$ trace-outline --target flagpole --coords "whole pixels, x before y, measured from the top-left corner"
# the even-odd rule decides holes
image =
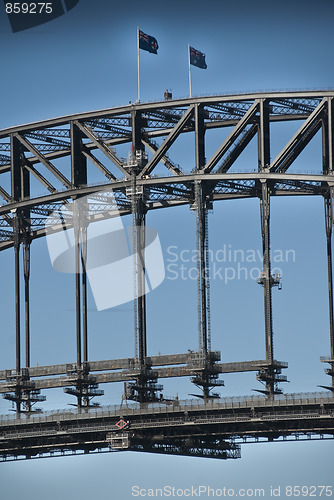
[[[139,28],[137,25],[137,59],[138,77],[138,97],[137,101],[140,102],[140,57],[139,40]]]
[[[190,56],[190,44],[188,44],[188,56],[189,72],[189,91],[190,97],[192,97],[191,80],[191,73]]]

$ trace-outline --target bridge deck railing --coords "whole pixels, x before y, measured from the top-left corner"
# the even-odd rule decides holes
[[[245,396],[221,398],[219,401],[210,400],[205,402],[192,399],[175,401],[169,404],[161,402],[148,405],[145,408],[138,405],[116,405],[91,408],[82,411],[65,409],[61,410],[53,410],[35,414],[5,415],[0,416],[0,426],[4,426],[12,424],[17,425],[29,423],[37,423],[58,421],[62,419],[71,420],[77,419],[81,421],[87,419],[109,417],[124,417],[132,415],[141,415],[161,413],[172,413],[189,411],[216,410],[222,409],[253,408],[257,407],[270,408],[275,408],[300,405],[318,405],[321,403],[334,403],[334,397],[331,393],[319,392],[312,393],[294,393],[275,396],[275,399],[271,400],[264,397],[250,396]]]

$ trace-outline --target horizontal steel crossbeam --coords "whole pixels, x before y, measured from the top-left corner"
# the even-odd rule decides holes
[[[82,376],[75,363],[67,364],[25,368],[18,374],[15,370],[2,370],[0,373],[0,379],[6,382],[0,382],[0,393],[13,392],[18,381],[23,388],[27,384],[35,389],[46,389],[60,387],[67,387],[76,383]],[[127,358],[116,360],[96,361],[85,364],[84,369],[88,372],[108,372],[106,373],[95,373],[88,376],[90,381],[98,384],[134,380],[138,374],[139,367],[138,362],[135,358]],[[194,363],[189,354],[173,354],[175,355],[155,356],[147,358],[147,363],[153,367],[155,375],[159,378],[180,377],[187,377],[196,375],[201,368],[201,364]],[[255,361],[249,361],[225,363],[215,363],[214,368],[217,373],[230,373],[252,371],[258,371],[267,367],[268,363],[264,360],[259,360]],[[278,368],[287,368],[286,364],[281,362],[275,361]],[[173,365],[185,365],[181,367],[173,366]],[[57,375],[67,375],[65,376],[54,377]],[[48,376],[52,378],[38,378]],[[171,365],[166,368],[160,367]]]

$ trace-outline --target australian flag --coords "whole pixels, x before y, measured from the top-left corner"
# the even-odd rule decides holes
[[[146,34],[140,30],[139,31],[139,48],[154,54],[157,54],[157,51],[159,47],[158,44],[157,40],[152,36]]]
[[[207,69],[207,66],[205,60],[205,54],[201,52],[190,46],[189,48],[190,50],[190,64],[191,64],[202,69]]]

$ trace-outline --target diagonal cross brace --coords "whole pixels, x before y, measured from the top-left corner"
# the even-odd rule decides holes
[[[161,162],[175,175],[182,175],[182,171],[171,162],[168,157],[164,155],[161,159]],[[152,151],[150,152],[156,153],[158,149],[158,147],[147,138],[145,138],[141,141]]]
[[[107,178],[112,181],[117,180],[115,176],[88,150],[89,149],[84,146],[82,151],[83,155],[95,165],[105,176]]]
[[[6,202],[11,202],[12,200],[11,196],[9,194],[4,188],[0,187],[0,194],[4,200],[8,201]]]
[[[251,121],[254,117],[258,111],[259,107],[259,100],[256,100],[236,126],[203,168],[202,170],[205,174],[211,172],[216,165],[233,144],[242,131]]]
[[[152,172],[155,167],[164,156],[166,152],[176,139],[182,131],[186,124],[193,114],[195,106],[191,105],[168,135],[161,145],[157,150],[149,162],[148,162],[139,175],[139,177],[143,177],[144,175],[148,175]]]
[[[71,184],[67,178],[50,162],[38,151],[36,147],[32,144],[24,137],[17,133],[15,136],[26,148],[29,151],[37,158],[39,162],[43,164],[66,188],[70,188]]]
[[[283,164],[282,172],[286,170],[302,151],[315,134],[319,129],[321,125],[320,119],[325,107],[327,103],[326,99],[324,98],[294,135],[288,143],[270,165],[269,170],[272,172],[280,170]],[[305,135],[310,132],[308,136]],[[284,165],[285,161],[287,165]]]
[[[216,172],[217,173],[226,173],[240,155],[252,139],[256,134],[258,130],[258,126],[255,124],[253,124],[241,139],[240,141],[223,162]]]
[[[127,178],[129,173],[124,169],[123,164],[109,147],[102,141],[97,138],[90,129],[89,129],[83,124],[76,120],[75,123],[85,136],[91,140],[99,150],[103,152],[118,168]]]
[[[43,185],[52,193],[56,192],[57,191],[55,187],[41,174],[30,164],[29,160],[26,159],[25,167],[30,173],[34,175],[37,180]]]

